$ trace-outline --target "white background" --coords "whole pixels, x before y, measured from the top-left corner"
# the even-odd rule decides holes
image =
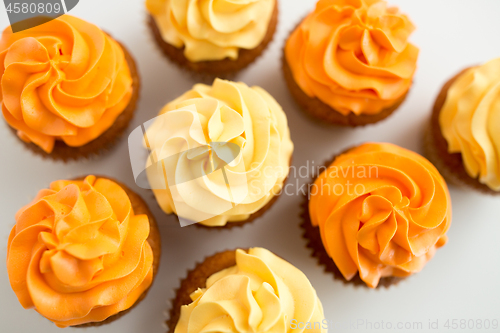
[[[32,199],[40,188],[47,187],[51,181],[93,173],[111,176],[124,182],[146,199],[159,223],[163,250],[160,271],[147,298],[129,314],[108,326],[83,330],[90,332],[164,332],[165,311],[171,306],[167,303],[187,270],[205,257],[221,250],[257,246],[266,247],[289,261],[306,273],[322,300],[326,318],[339,322],[366,320],[373,322],[423,322],[423,330],[399,330],[403,332],[427,332],[428,321],[438,319],[441,327],[447,319],[500,319],[500,215],[499,211],[500,197],[494,198],[455,188],[450,188],[453,205],[453,222],[448,234],[449,242],[422,271],[388,290],[372,290],[344,285],[323,272],[306,248],[299,228],[300,196],[284,196],[261,218],[243,228],[223,231],[203,230],[194,227],[180,228],[175,217],[165,215],[159,208],[150,192],[138,188],[134,183],[128,155],[127,141],[125,136],[113,151],[95,160],[64,164],[42,159],[24,148],[1,120],[0,129],[0,239],[0,332],[58,332],[58,328],[32,310],[23,310],[10,286],[5,265],[7,239],[17,210]],[[346,147],[367,141],[387,141],[421,153],[421,139],[435,98],[444,81],[461,69],[500,56],[500,1],[489,0],[448,0],[390,1],[409,15],[417,28],[411,39],[421,50],[415,82],[405,103],[392,117],[376,125],[357,129],[326,127],[313,123],[301,113],[289,95],[280,69],[283,43],[290,31],[315,5],[315,0],[280,0],[279,26],[274,40],[263,56],[236,78],[248,84],[261,86],[274,96],[286,111],[295,147],[293,165],[300,166],[309,160],[319,164]],[[142,80],[141,100],[129,130],[154,117],[162,106],[187,90],[196,83],[196,79],[167,61],[155,45],[146,26],[146,11],[142,0],[81,0],[72,13],[103,28],[127,46],[137,61]],[[4,8],[0,7],[0,29],[9,24]],[[342,332],[383,332],[387,330],[370,330],[361,326],[356,330],[334,330]],[[307,183],[306,179],[291,179],[292,182]],[[65,329],[79,333],[83,329]],[[466,332],[482,332],[476,329]]]

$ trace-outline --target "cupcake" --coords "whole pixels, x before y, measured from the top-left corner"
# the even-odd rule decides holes
[[[264,50],[272,39],[275,31],[278,19],[278,0],[263,0],[241,1],[226,0],[214,1],[184,1],[162,0],[146,0],[146,4],[149,14],[149,25],[158,46],[169,59],[178,65],[194,72],[218,75],[235,73],[251,64]]]
[[[437,249],[444,245],[447,241],[446,233],[451,223],[451,203],[447,185],[435,167],[423,157],[415,153],[389,143],[367,143],[348,150],[334,158],[310,187],[310,200],[305,206],[303,227],[307,245],[327,272],[333,273],[334,277],[347,283],[375,288],[379,286],[389,286],[410,275],[419,272],[434,255]]]
[[[154,218],[144,201],[136,194],[122,184],[107,178],[88,176],[79,180],[61,180],[51,183],[50,188],[41,190],[32,202],[18,211],[16,215],[16,223],[9,236],[7,250],[7,270],[12,288],[24,309],[33,308],[39,313],[60,327],[77,326],[96,326],[116,320],[144,298],[158,270],[160,251],[160,237]]]
[[[47,23],[14,34],[10,27],[4,30],[0,42],[0,102],[4,119],[27,148],[38,154],[58,160],[68,160],[95,155],[110,147],[123,132],[133,116],[139,92],[139,80],[134,61],[126,49],[96,26],[69,15],[64,15]]]
[[[414,28],[409,18],[394,7],[387,7],[386,1],[370,0],[345,1],[341,0],[320,0],[313,11],[296,27],[285,44],[283,62],[283,70],[288,87],[296,101],[307,114],[322,122],[347,126],[360,126],[377,122],[387,117],[395,111],[404,100],[412,83],[419,49],[407,41]]]
[[[208,258],[189,273],[182,283],[173,302],[168,323],[170,333],[205,332],[218,332],[259,333],[270,332],[283,333],[292,331],[318,333],[327,331],[327,325],[320,300],[308,279],[302,272],[292,265],[264,248],[254,248],[247,250],[226,251]]]
[[[167,214],[176,213],[182,225],[200,222],[196,225],[225,228],[240,226],[253,220],[267,210],[281,193],[288,174],[293,148],[285,114],[277,102],[265,91],[258,87],[249,87],[245,84],[216,79],[211,86],[197,83],[192,89],[165,106],[157,117],[146,124],[145,141],[151,153],[146,165],[147,179],[161,209]]]
[[[425,142],[426,152],[429,158],[438,168],[446,179],[455,184],[466,187],[485,193],[495,195],[500,194],[500,89],[500,57],[482,65],[469,68],[462,71],[447,82],[441,90],[435,102],[431,119],[430,129],[426,135]]]

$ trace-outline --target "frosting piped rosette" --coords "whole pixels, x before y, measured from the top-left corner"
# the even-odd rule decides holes
[[[69,147],[80,147],[97,138],[112,126],[117,118],[127,107],[133,96],[133,79],[122,48],[119,44],[95,25],[69,15],[64,15],[49,22],[19,33],[13,33],[10,27],[4,30],[0,42],[0,98],[3,116],[9,125],[16,130],[19,138],[26,142],[32,142],[47,153],[52,153],[56,140],[61,140]]]
[[[238,58],[239,49],[252,49],[258,46],[265,38],[276,4],[276,0],[230,0],[188,1],[166,0],[147,0],[146,5],[148,10],[153,17],[160,31],[162,38],[168,43],[178,48],[184,48],[183,52],[186,58],[193,62],[220,60],[227,58],[234,60]]]
[[[439,113],[439,124],[442,134],[448,145],[448,153],[461,153],[463,165],[468,175],[496,192],[500,192],[500,58],[496,58],[482,65],[470,68],[457,77],[447,92],[446,99]]]
[[[16,223],[9,237],[7,249],[7,268],[11,285],[23,308],[32,308],[60,327],[74,326],[101,321],[130,308],[151,285],[153,278],[153,251],[147,240],[150,233],[150,223],[146,214],[135,215],[131,202],[124,189],[112,180],[88,175],[84,180],[61,180],[51,183],[50,188],[41,190],[32,202],[18,211],[16,215]]]
[[[206,281],[206,287],[199,288],[191,294],[192,302],[181,307],[179,319],[175,327],[175,333],[229,332],[234,333],[255,333],[274,332],[278,333],[293,332],[326,332],[322,305],[315,291],[307,277],[302,272],[292,265],[264,248],[252,248],[247,251],[240,249],[236,250],[236,265],[220,271],[210,276]],[[293,325],[297,326],[294,330]]]
[[[166,105],[148,125],[145,134],[146,143],[151,151],[146,170],[149,183],[162,210],[168,214],[174,213],[181,218],[210,227],[222,227],[231,222],[244,221],[268,204],[281,192],[285,180],[288,174],[293,148],[285,114],[277,102],[265,91],[258,87],[250,87],[246,84],[216,79],[212,85],[198,84],[191,90]]]
[[[411,86],[419,52],[418,48],[409,42],[409,37],[415,28],[409,18],[394,7],[389,7],[385,1],[375,0],[319,0],[315,10],[306,17],[291,34],[285,46],[285,56],[296,83],[305,94],[311,98],[316,98],[344,116],[354,113],[356,115],[374,115],[393,106],[402,100]]]
[[[405,277],[420,271],[433,256],[438,248],[444,245],[448,239],[446,235],[451,223],[451,200],[446,183],[435,167],[423,157],[413,152],[391,144],[383,143],[366,143],[337,156],[334,161],[314,182],[309,203],[309,212],[312,225],[319,228],[322,243],[328,255],[348,282],[357,275],[370,287],[375,288],[382,277]]]

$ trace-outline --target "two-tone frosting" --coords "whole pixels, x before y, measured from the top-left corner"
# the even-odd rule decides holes
[[[419,52],[417,47],[408,42],[408,38],[415,28],[407,16],[399,12],[398,8],[388,7],[385,1],[375,0],[320,0],[317,4],[315,10],[305,18],[291,35],[285,46],[285,56],[295,81],[305,94],[312,98],[317,98],[345,116],[351,113],[372,115],[392,106],[404,97],[411,85]]]
[[[13,228],[9,237],[7,251],[7,268],[11,285],[23,308],[34,308],[42,315],[60,327],[65,327],[100,321],[131,307],[141,295],[151,285],[153,277],[153,252],[147,240],[149,233],[149,223],[147,215],[135,215],[126,192],[117,184],[109,179],[88,176],[82,181],[70,181],[62,180],[53,182],[48,189],[41,190],[32,202],[18,211],[16,215],[16,224]]]
[[[96,26],[69,15],[64,15],[45,24],[14,34],[10,27],[5,29],[0,40],[0,98],[3,116],[10,126],[17,130],[18,137],[27,142],[32,142],[48,153],[52,151],[56,140],[61,140],[70,147],[79,147],[97,138],[110,127],[127,106],[132,96],[132,81],[130,70],[120,45]]]
[[[500,191],[500,58],[496,58],[482,65],[468,69],[454,81],[447,92],[446,100],[440,112],[439,121],[441,132],[448,144],[448,153],[460,153],[462,158],[465,169],[472,178],[478,178],[479,181],[495,191]]]
[[[240,250],[236,250],[236,266],[223,270],[209,277],[206,283],[206,288],[200,288],[191,294],[192,304],[182,306],[179,320],[174,333],[230,332],[237,333],[255,333],[274,332],[278,333],[293,332],[326,332],[323,321],[324,317],[321,303],[314,289],[305,275],[294,266],[265,249],[261,248],[252,248],[247,252]],[[292,329],[294,322],[303,324],[301,328]],[[310,329],[304,329],[307,323],[315,326]]]
[[[420,271],[432,257],[437,249],[447,242],[446,233],[451,223],[451,201],[446,183],[435,167],[426,159],[415,153],[394,145],[385,143],[367,143],[352,149],[341,155],[317,178],[311,191],[309,206],[311,220],[313,225],[319,227],[324,248],[347,281],[357,274],[372,289],[378,285],[380,278],[390,276],[402,277]]]
[[[253,213],[265,206],[271,199],[281,191],[289,170],[289,165],[293,149],[286,116],[279,104],[266,92],[258,87],[249,87],[245,84],[216,79],[212,86],[200,84],[165,106],[146,131],[146,140],[150,148],[154,163],[147,168],[147,176],[159,205],[167,213],[176,213],[179,217],[210,226],[224,226],[228,222],[245,220]],[[207,153],[206,157],[219,156],[219,163],[226,159],[215,146],[209,151],[205,151],[211,143],[223,144],[229,143],[238,150],[233,159],[225,160],[223,168],[213,172],[213,159],[205,159],[202,154]]]
[[[193,62],[219,60],[226,58],[237,59],[239,49],[252,49],[258,46],[264,39],[268,29],[274,9],[277,4],[275,0],[228,0],[206,1],[162,0],[147,0],[146,5],[148,10],[153,17],[159,29],[164,40],[168,43],[178,48],[184,47],[184,54],[187,59]]]

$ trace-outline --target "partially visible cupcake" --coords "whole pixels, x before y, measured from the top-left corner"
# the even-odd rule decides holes
[[[173,301],[168,324],[170,333],[182,333],[208,331],[215,332],[262,333],[273,332],[277,333],[298,332],[322,333],[327,331],[322,305],[315,290],[306,276],[294,266],[264,248],[252,248],[248,250],[225,251],[208,258],[192,270],[182,282]]]
[[[39,313],[60,327],[77,326],[98,326],[118,319],[145,297],[158,270],[160,254],[160,236],[153,216],[143,200],[124,185],[110,179],[93,176],[88,176],[81,180],[61,180],[51,183],[50,188],[41,190],[32,202],[18,211],[16,215],[16,223],[9,237],[7,249],[7,269],[12,288],[24,308],[33,308]]]
[[[408,39],[415,28],[407,16],[399,12],[397,8],[387,6],[386,1],[374,0],[320,0],[317,4],[315,10],[304,19],[291,34],[284,47],[283,68],[287,84],[296,101],[307,114],[323,122],[348,126],[359,126],[377,122],[387,117],[395,111],[404,100],[412,83],[419,51]]]
[[[431,119],[430,130],[426,135],[426,152],[429,157],[442,173],[450,182],[492,195],[500,195],[500,58],[496,58],[482,65],[469,68],[462,71],[447,82],[441,90],[435,102]]]
[[[245,84],[216,79],[212,86],[200,84],[165,106],[157,117],[146,125],[145,141],[151,152],[146,167],[148,181],[158,203],[166,214],[176,213],[183,225],[195,223],[208,227],[228,228],[245,224],[263,214],[275,201],[281,193],[289,171],[293,148],[286,116],[279,104],[265,91],[258,87],[250,87]]]
[[[234,0],[201,1],[146,0],[146,6],[150,15],[149,24],[157,44],[168,58],[180,66],[195,72],[221,75],[234,73],[248,66],[263,52],[272,39],[275,32],[278,19],[278,0],[272,0],[232,1]]]
[[[305,205],[304,220],[302,224],[309,248],[313,249],[313,256],[336,278],[348,283],[370,287],[387,286],[397,283],[400,279],[421,271],[437,250],[447,242],[446,234],[451,223],[451,201],[446,183],[435,167],[427,160],[418,154],[394,145],[385,143],[366,143],[346,151],[333,159],[311,186],[309,203]]]
[[[0,40],[0,100],[3,116],[13,130],[29,149],[43,156],[61,160],[68,160],[95,155],[110,147],[122,134],[133,116],[139,92],[139,79],[134,60],[125,48],[95,25],[69,15],[64,15],[47,23],[14,34],[9,26],[5,29]]]

